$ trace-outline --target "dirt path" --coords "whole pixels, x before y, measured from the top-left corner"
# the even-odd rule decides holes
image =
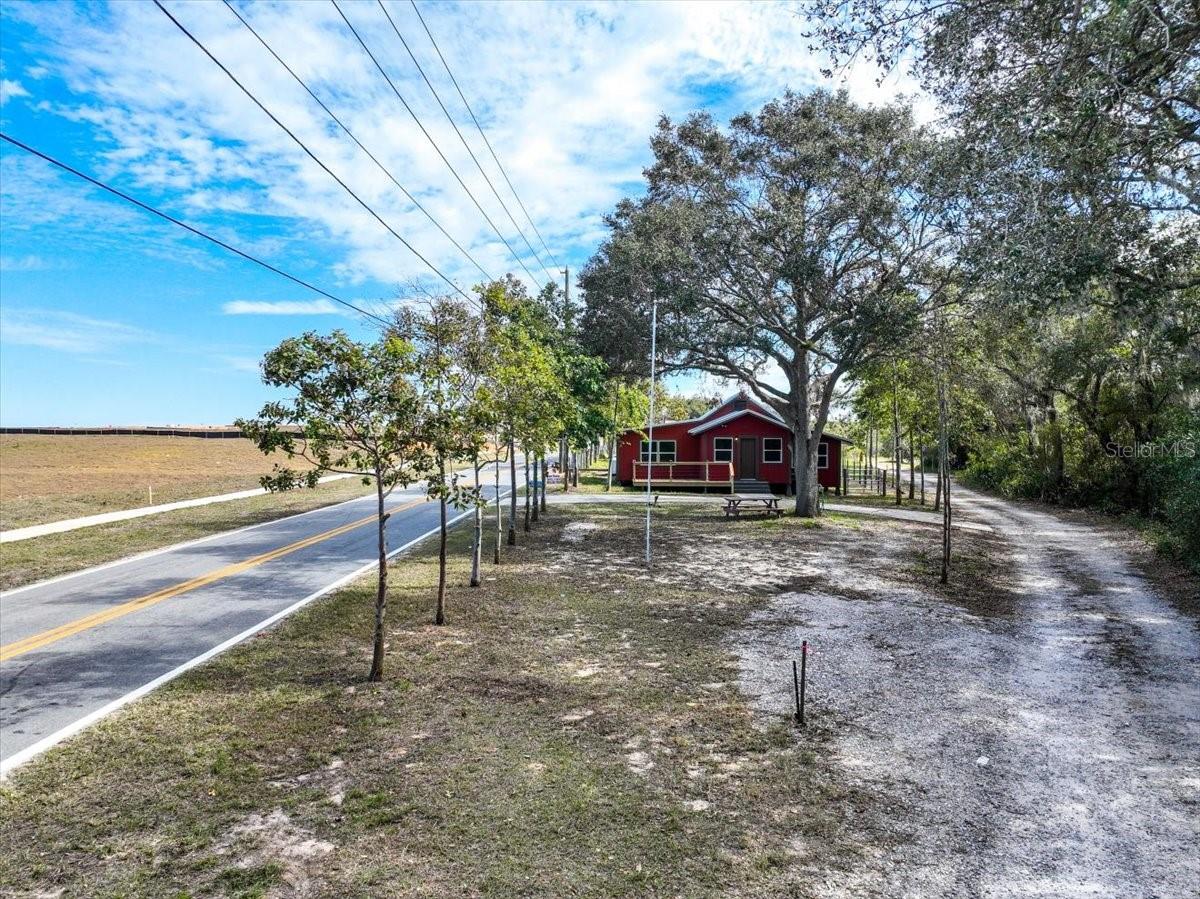
[[[1200,641],[1195,620],[1173,610],[1100,533],[1047,514],[959,490],[959,515],[994,526],[1009,544],[1019,576],[1008,603],[983,609],[957,604],[857,572],[830,573],[829,590],[782,593],[737,641],[742,683],[765,711],[783,712],[791,700],[776,671],[804,636],[814,643],[812,695],[818,715],[835,724],[835,762],[852,782],[875,793],[881,800],[865,819],[849,823],[868,850],[849,876],[828,877],[814,864],[815,891],[821,896],[1106,897],[1181,897],[1197,895],[1200,870]]]

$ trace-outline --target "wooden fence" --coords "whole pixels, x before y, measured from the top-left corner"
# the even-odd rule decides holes
[[[862,466],[845,466],[842,470],[842,494],[847,495],[855,494],[876,495],[886,495],[888,490],[889,474],[886,469],[872,466],[860,465]],[[892,484],[894,488],[894,478]]]

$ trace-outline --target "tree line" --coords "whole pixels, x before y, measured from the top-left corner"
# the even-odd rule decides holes
[[[284,392],[284,398],[264,404],[258,416],[235,423],[265,453],[280,453],[285,457],[261,483],[272,491],[315,485],[322,471],[355,474],[375,488],[378,561],[370,680],[383,679],[388,570],[387,499],[397,489],[419,484],[440,510],[438,584],[431,617],[439,625],[446,621],[447,539],[452,509],[473,514],[470,586],[480,587],[484,546],[491,534],[491,562],[499,565],[503,546],[517,544],[518,530],[529,531],[546,508],[546,456],[559,441],[574,452],[600,444],[614,430],[614,389],[600,360],[584,352],[569,326],[561,296],[552,285],[534,296],[512,277],[478,287],[471,303],[414,289],[404,297],[387,328],[375,340],[356,341],[340,330],[327,335],[311,332],[285,340],[265,355],[262,365],[263,382]],[[505,503],[500,470],[505,469],[512,487]],[[304,472],[293,467],[295,459],[309,463]],[[493,468],[490,485],[484,472]]]
[[[907,60],[940,110],[937,122],[919,124],[908,103],[863,107],[841,92],[789,93],[722,126],[704,113],[659,121],[642,194],[621,201],[607,218],[608,236],[582,273],[585,345],[616,373],[645,371],[651,306],[658,306],[660,371],[701,371],[742,382],[793,430],[797,515],[817,514],[817,446],[832,412],[847,404],[889,440],[976,484],[1012,495],[1125,509],[1157,522],[1165,547],[1200,560],[1200,28],[1194,3],[1032,1],[1017,17],[1008,6],[977,0],[948,4],[920,0],[831,0],[806,7],[815,47],[832,54],[837,65],[866,57],[885,71]]]

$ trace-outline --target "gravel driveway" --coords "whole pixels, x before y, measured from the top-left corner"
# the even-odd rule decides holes
[[[1011,586],[1011,603],[987,609],[951,603],[857,570],[830,571],[826,590],[782,593],[733,641],[740,660],[741,684],[764,712],[785,713],[792,699],[777,669],[804,637],[813,642],[811,697],[817,718],[834,725],[834,763],[849,781],[879,797],[872,810],[847,825],[865,849],[848,876],[811,865],[816,894],[831,897],[1183,897],[1200,895],[1200,648],[1196,620],[1172,608],[1097,529],[959,489],[958,515],[994,526],[1007,542],[1019,577]]]

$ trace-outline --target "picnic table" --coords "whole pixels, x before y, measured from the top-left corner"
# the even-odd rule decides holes
[[[759,494],[732,494],[727,497],[723,510],[726,517],[740,517],[741,511],[761,512],[768,515],[782,516],[783,511],[779,503],[779,497],[770,493],[763,493]]]

